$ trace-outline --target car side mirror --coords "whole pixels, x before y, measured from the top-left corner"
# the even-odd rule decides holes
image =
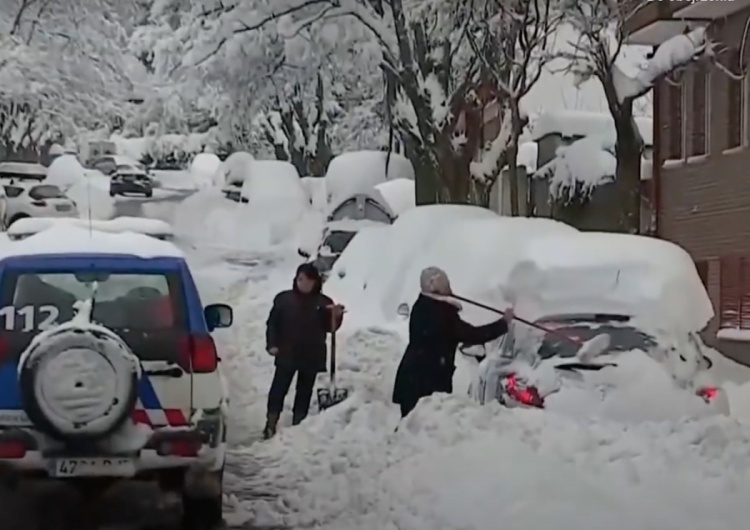
[[[310,254],[307,252],[301,249],[297,249],[299,250],[297,251],[300,256],[306,259],[310,258]]]
[[[233,322],[233,311],[232,307],[226,304],[212,304],[204,307],[204,317],[210,331],[221,328],[227,328],[231,326]]]
[[[410,313],[410,308],[408,304],[406,303],[401,303],[397,308],[397,314],[402,317],[405,318],[409,317]]]

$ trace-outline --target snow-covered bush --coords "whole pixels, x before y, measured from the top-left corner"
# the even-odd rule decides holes
[[[48,169],[45,181],[59,187],[76,203],[80,216],[85,219],[90,218],[98,220],[104,220],[111,219],[116,213],[115,201],[109,194],[109,180],[98,172],[85,170],[75,156],[66,154],[58,157],[54,160]]]
[[[187,169],[192,159],[197,155],[203,152],[207,144],[205,135],[193,133],[187,135],[173,134],[163,135],[149,140],[140,161],[146,165],[156,169],[171,170]]]
[[[213,180],[217,174],[222,162],[215,154],[209,153],[199,153],[192,161],[190,165],[190,173],[193,179],[199,188],[214,187],[219,187],[223,185],[223,182],[217,182]]]

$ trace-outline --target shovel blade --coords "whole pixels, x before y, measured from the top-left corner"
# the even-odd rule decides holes
[[[325,410],[340,403],[349,397],[349,390],[345,388],[322,388],[317,390],[318,410]]]

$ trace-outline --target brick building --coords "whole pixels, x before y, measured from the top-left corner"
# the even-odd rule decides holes
[[[660,82],[654,91],[654,163],[650,194],[655,208],[655,232],[657,236],[678,243],[690,252],[713,301],[716,315],[707,332],[706,339],[730,356],[746,364],[750,363],[750,82],[745,73],[750,62],[750,0],[737,0],[728,2],[657,1],[645,3],[628,19],[629,43],[657,46],[665,40],[697,25],[708,26],[710,38],[719,44],[716,59],[732,76],[708,61],[700,61]]]

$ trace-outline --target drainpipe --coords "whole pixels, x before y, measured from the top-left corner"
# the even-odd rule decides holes
[[[663,81],[659,81],[653,91],[653,111],[652,130],[653,142],[651,188],[651,200],[654,210],[652,235],[659,238],[660,232],[660,219],[662,203],[661,198],[662,157],[661,150],[662,141],[661,126],[661,90],[663,85]],[[653,47],[654,52],[658,47]]]

